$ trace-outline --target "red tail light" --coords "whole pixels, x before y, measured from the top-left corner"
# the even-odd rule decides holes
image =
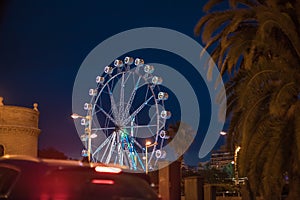
[[[113,185],[114,183],[114,181],[112,180],[98,179],[93,179],[91,182],[94,184],[100,184]]]

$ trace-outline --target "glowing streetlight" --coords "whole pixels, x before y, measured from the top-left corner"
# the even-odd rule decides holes
[[[241,148],[242,147],[238,146],[235,148],[234,161],[234,165],[235,179],[235,184],[237,185],[239,184],[238,169],[237,164],[238,152],[239,152]]]
[[[227,136],[227,132],[223,131],[221,131],[220,134],[221,135],[225,136],[226,134]]]
[[[83,118],[84,118],[84,117],[75,113],[70,116],[74,119]]]
[[[97,135],[91,133],[92,118],[91,111],[90,113],[89,111],[87,116],[82,116],[75,113],[74,113],[70,116],[74,119],[76,119],[80,118],[86,120],[88,124],[88,126],[85,130],[85,133],[87,133],[88,144],[87,146],[88,162],[91,162],[91,139],[97,137]]]
[[[146,156],[145,163],[146,170],[146,174],[148,174],[148,148],[153,146],[157,145],[157,142],[151,143],[151,141],[146,141],[145,146],[146,147],[145,152]]]
[[[236,146],[235,148],[234,157],[234,161],[231,162],[231,164],[234,164],[234,180],[236,185],[240,184],[239,183],[238,169],[237,162],[238,156],[238,152],[239,152],[241,148],[240,146]],[[225,136],[227,135],[227,132],[223,131],[222,132],[221,130],[220,135]]]

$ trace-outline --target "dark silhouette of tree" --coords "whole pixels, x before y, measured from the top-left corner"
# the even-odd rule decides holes
[[[300,119],[299,115],[300,109],[300,103],[299,99],[300,87],[300,0],[210,0],[204,8],[207,13],[199,22],[195,28],[196,33],[201,34],[206,49],[212,49],[212,58],[217,64],[222,74],[228,72],[232,77],[226,84],[227,106],[227,117],[231,119],[228,134],[233,150],[237,145],[241,147],[238,159],[239,176],[249,178],[244,187],[243,199],[249,199],[254,200],[258,193],[266,199],[279,200],[283,189],[285,185],[284,174],[288,173],[289,181],[288,187],[289,191],[287,200],[300,199]],[[221,2],[228,2],[228,10],[211,11],[211,8]]]
[[[56,149],[52,147],[47,147],[49,148],[45,148],[38,151],[38,157],[43,158],[62,159],[68,159],[68,158],[64,153],[59,151]]]

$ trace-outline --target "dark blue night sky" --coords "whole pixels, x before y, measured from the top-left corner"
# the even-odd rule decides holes
[[[126,30],[141,27],[162,27],[172,29],[185,34],[200,42],[200,38],[194,36],[193,29],[197,22],[203,14],[202,9],[205,2],[200,0],[194,1],[167,0],[139,1],[135,0],[129,1],[82,1],[77,0],[71,1],[51,0],[2,0],[3,7],[0,24],[0,96],[4,96],[4,104],[31,107],[34,102],[39,103],[41,135],[39,141],[39,148],[54,147],[73,158],[79,158],[83,146],[77,134],[73,121],[70,117],[72,110],[72,94],[73,84],[78,70],[81,64],[90,51],[100,43],[111,36]],[[200,135],[189,150],[188,154],[197,156],[199,148],[198,142],[202,140]],[[189,156],[185,162],[196,166],[198,161]],[[192,80],[193,84],[199,83],[195,80]]]

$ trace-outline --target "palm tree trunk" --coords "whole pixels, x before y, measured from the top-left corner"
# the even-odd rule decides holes
[[[241,189],[242,199],[245,200],[255,200],[256,197],[255,196],[252,190],[251,190],[249,182],[246,180],[245,179],[245,184],[241,185]]]
[[[300,195],[300,190],[299,192],[300,184],[300,178],[299,176],[297,177],[293,177],[292,180],[289,180],[289,192],[288,196],[286,200],[292,200],[299,199]]]
[[[300,161],[293,159],[291,167],[292,169],[290,170],[289,177],[289,191],[288,195],[287,200],[292,200],[299,199],[300,195],[300,189],[299,191],[300,185],[300,175],[298,163]]]

